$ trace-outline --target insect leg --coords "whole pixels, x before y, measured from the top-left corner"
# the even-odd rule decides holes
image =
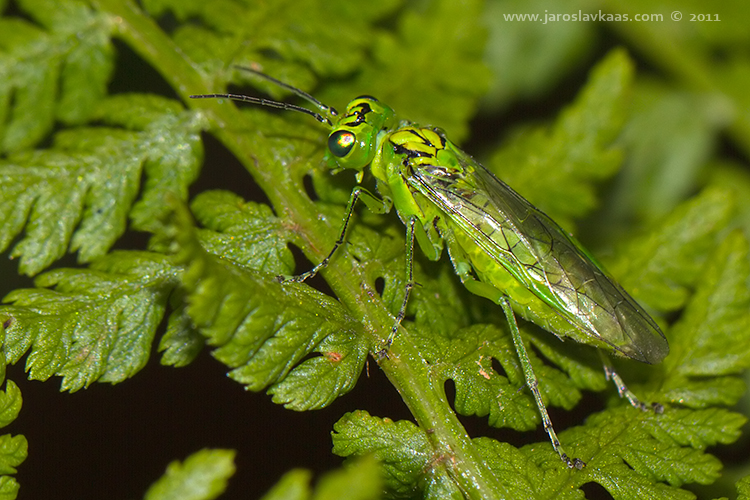
[[[404,297],[399,311],[390,333],[382,349],[378,352],[378,356],[382,357],[387,356],[387,353],[394,340],[401,322],[405,316],[409,298],[412,290],[415,285],[413,277],[413,259],[415,231],[416,217],[413,216],[408,219],[407,227],[406,246],[405,250],[406,256],[406,281]]]
[[[502,307],[507,318],[512,335],[513,341],[520,360],[528,388],[531,390],[539,410],[542,420],[544,428],[550,439],[554,449],[569,468],[573,468],[582,469],[586,464],[582,460],[575,458],[571,460],[564,451],[554,430],[552,423],[542,399],[541,394],[538,388],[538,380],[535,375],[530,360],[519,331],[511,305],[507,297],[503,296],[499,302]]]
[[[345,241],[347,230],[357,201],[361,197],[370,210],[376,213],[387,213],[390,209],[392,205],[392,201],[387,198],[381,200],[360,186],[356,186],[352,191],[346,209],[346,213],[341,227],[339,236],[329,254],[318,264],[308,271],[299,275],[293,276],[282,276],[276,277],[280,283],[295,282],[300,283],[316,275],[318,272],[326,267],[336,251]]]
[[[614,368],[605,353],[600,350],[598,350],[600,356],[604,367],[605,375],[608,380],[612,380],[616,387],[621,398],[626,398],[630,403],[634,407],[645,411],[652,410],[658,413],[663,413],[664,409],[662,405],[658,403],[647,404],[641,401],[635,396],[633,392],[629,390],[620,376],[615,372]]]

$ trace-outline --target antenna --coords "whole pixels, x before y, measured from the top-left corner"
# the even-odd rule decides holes
[[[255,104],[262,106],[286,110],[295,111],[310,115],[320,122],[332,127],[332,122],[328,117],[303,107],[288,103],[239,94],[225,93],[220,93],[216,94],[210,94],[190,95],[189,97],[194,99],[209,98],[223,98]],[[338,115],[338,112],[333,108],[322,103],[309,94],[292,86],[265,74],[250,68],[241,66],[235,66],[235,68],[252,73],[265,79],[289,91],[313,104],[317,107],[324,113],[333,117]]]

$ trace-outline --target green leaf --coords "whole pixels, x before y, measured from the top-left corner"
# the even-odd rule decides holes
[[[22,399],[20,391],[16,384],[9,380],[6,383],[6,389],[4,392],[0,392],[0,427],[6,427],[17,418],[22,406]]]
[[[657,66],[668,79],[663,81],[673,81],[675,90],[695,89],[714,102],[711,112],[712,118],[721,117],[717,122],[728,119],[730,123],[727,132],[734,142],[746,155],[750,151],[749,118],[744,112],[750,101],[745,90],[750,80],[750,65],[741,48],[747,39],[747,32],[742,29],[750,14],[745,3],[736,1],[726,2],[711,12],[711,22],[696,22],[701,25],[694,29],[691,22],[684,22],[685,17],[695,15],[695,19],[707,19],[705,15],[699,16],[699,11],[708,14],[707,3],[698,1],[685,5],[685,9],[672,10],[672,5],[664,9],[663,16],[664,22],[616,22],[616,33],[644,56],[649,63]],[[639,1],[637,2],[617,2],[617,12],[633,19],[639,13],[654,13],[651,3]],[[682,22],[668,21],[669,15],[673,12],[686,15]],[[720,61],[713,57],[718,50],[726,51],[727,59]],[[672,22],[670,29],[664,29],[664,24]],[[659,134],[657,130],[652,129],[653,134]]]
[[[424,432],[409,421],[395,421],[370,416],[366,411],[356,411],[345,415],[334,426],[332,437],[334,445],[333,452],[338,455],[346,457],[368,454],[375,456],[383,467],[386,486],[398,497],[411,497],[415,492],[423,471],[429,471],[428,475],[441,475],[441,467],[430,468],[431,448]]]
[[[185,309],[185,304],[181,302],[183,298],[181,293],[174,293],[172,302],[177,304],[174,311],[170,314],[167,329],[160,341],[158,351],[164,352],[160,364],[178,367],[186,366],[194,360],[203,348],[205,344],[205,339],[194,327]]]
[[[713,254],[699,280],[696,292],[688,304],[682,317],[674,326],[672,337],[678,339],[664,365],[668,376],[663,389],[670,399],[690,407],[703,408],[712,404],[734,404],[742,393],[740,382],[730,383],[733,377],[725,377],[738,374],[750,367],[750,342],[747,337],[750,321],[747,312],[750,308],[750,292],[747,287],[750,280],[750,265],[748,261],[748,244],[742,233],[734,232],[728,235]]]
[[[633,76],[632,62],[622,50],[614,50],[592,71],[588,83],[572,105],[561,113],[553,125],[526,129],[516,135],[490,158],[487,166],[526,198],[549,213],[563,227],[571,227],[570,217],[582,216],[592,210],[597,204],[593,182],[602,180],[614,174],[621,161],[621,151],[612,145],[625,119],[626,100]]]
[[[272,488],[267,494],[262,497],[262,500],[307,500],[310,495],[310,490],[309,483],[312,475],[310,471],[299,469],[292,469],[283,476]]]
[[[43,26],[41,27],[17,18],[0,18],[0,30],[4,34],[0,49],[4,52],[3,71],[4,76],[0,82],[0,146],[3,152],[20,151],[36,144],[50,132],[56,119],[69,123],[80,123],[90,116],[99,100],[105,96],[107,83],[112,74],[114,55],[109,37],[111,27],[101,15],[93,11],[83,2],[67,1],[62,4],[46,0],[23,0],[18,6]],[[13,94],[13,100],[4,97]]]
[[[665,87],[649,82],[639,82],[639,86],[634,92],[633,113],[625,127],[619,142],[628,152],[627,158],[612,194],[611,210],[619,214],[635,214],[642,220],[651,220],[664,216],[688,195],[694,192],[707,168],[706,162],[717,145],[718,132],[731,121],[732,110],[722,97],[700,93],[690,93]]]
[[[750,498],[750,476],[746,476],[737,482],[738,500],[745,500]]]
[[[289,373],[285,379],[273,385],[267,392],[273,396],[273,402],[298,411],[322,408],[331,403],[336,396],[348,392],[354,388],[368,353],[361,339],[346,332],[335,332],[322,340],[317,349],[322,355],[306,360]]]
[[[3,192],[0,207],[0,249],[4,249],[26,226],[26,236],[13,248],[12,257],[21,257],[20,271],[29,274],[35,274],[63,255],[70,245],[70,251],[79,251],[79,261],[88,262],[105,254],[125,230],[128,214],[132,216],[136,229],[154,229],[153,223],[164,211],[163,197],[167,191],[186,197],[188,184],[195,179],[202,155],[195,115],[181,111],[178,104],[161,98],[134,95],[109,98],[98,110],[101,119],[124,126],[144,130],[128,130],[103,127],[70,129],[55,135],[55,147],[44,151],[20,153],[0,164],[0,188]],[[139,190],[142,168],[147,174],[140,201],[133,205]]]
[[[94,116],[104,123],[138,132],[135,140],[115,145],[116,150],[108,150],[108,154],[126,154],[133,160],[140,159],[145,176],[140,199],[134,204],[130,213],[134,230],[153,231],[157,228],[153,223],[166,215],[164,200],[167,195],[177,195],[182,199],[186,199],[188,186],[196,180],[203,158],[203,146],[198,129],[203,125],[201,115],[185,112],[179,103],[153,95],[129,94],[111,97],[101,102]]]
[[[692,449],[674,439],[678,426],[683,425],[685,430],[689,430],[689,422],[678,418],[686,413],[673,410],[665,412],[666,416],[640,412],[632,408],[621,407],[590,417],[585,426],[569,431],[568,439],[573,438],[578,444],[578,454],[595,457],[586,465],[591,467],[585,475],[607,488],[613,474],[619,477],[619,488],[626,488],[630,482],[634,490],[646,485],[645,479],[650,480],[649,488],[662,488],[656,481],[665,481],[677,487],[687,482],[710,483],[718,478],[721,465],[718,459],[698,449]],[[724,422],[704,416],[712,427]],[[735,419],[735,430],[742,422]],[[614,467],[608,472],[605,467]],[[665,433],[666,428],[671,432]]]
[[[357,323],[352,320],[338,303],[305,285],[281,285],[270,276],[243,268],[207,253],[199,244],[187,213],[181,208],[176,213],[172,229],[177,251],[177,261],[187,266],[181,280],[187,291],[187,313],[214,349],[213,355],[231,368],[230,377],[256,391],[270,386],[276,400],[293,409],[302,410],[327,406],[338,396],[350,390],[362,369],[368,351]],[[307,360],[295,369],[294,367],[313,352],[321,354]],[[313,388],[309,380],[317,381]]]
[[[297,85],[299,81],[287,78],[291,73],[275,71],[280,67],[278,60],[306,62],[319,74],[343,74],[351,71],[361,63],[366,49],[371,45],[375,22],[393,12],[400,3],[395,0],[357,5],[344,1],[319,2],[312,0],[297,1],[292,8],[276,3],[255,3],[251,9],[227,0],[221,0],[208,4],[198,1],[150,0],[144,3],[145,8],[155,16],[160,16],[169,10],[180,19],[197,18],[210,28],[199,33],[187,23],[179,28],[173,37],[186,53],[201,63],[218,59],[226,64],[251,61],[264,67],[266,71]],[[239,44],[239,40],[252,40],[250,44]],[[336,28],[327,30],[318,29],[324,25]]]
[[[533,429],[539,423],[540,417],[534,401],[529,392],[518,390],[525,387],[524,375],[509,333],[492,325],[475,325],[467,329],[456,332],[450,344],[429,355],[428,359],[441,360],[441,376],[445,379],[451,378],[456,384],[456,396],[454,404],[457,412],[463,415],[489,416],[489,424],[495,427],[508,427],[521,431]],[[580,394],[561,372],[550,367],[543,367],[536,371],[544,397],[550,404],[570,408],[580,399]],[[507,376],[499,375],[491,364],[493,359],[497,359]],[[531,352],[532,361],[539,360]]]
[[[309,483],[311,475],[309,471],[297,469],[287,472],[261,500],[306,500],[311,498],[315,500],[365,500],[381,498],[382,483],[379,467],[374,458],[368,457],[346,463],[344,468],[330,472],[323,476],[313,492],[310,487]]]
[[[20,486],[17,481],[13,478],[6,476],[2,476],[4,477],[0,477],[0,499],[5,500],[16,500]]]
[[[514,495],[517,498],[541,498],[578,499],[584,498],[581,490],[568,487],[568,474],[551,473],[538,465],[525,453],[507,443],[499,442],[493,439],[479,437],[473,440],[487,466],[495,473]]]
[[[351,462],[342,470],[333,471],[322,477],[313,496],[313,500],[373,500],[381,497],[381,479],[376,460],[371,457]]]
[[[728,192],[734,202],[736,207],[733,215],[732,226],[742,227],[749,235],[748,229],[750,229],[750,178],[742,165],[735,162],[713,160],[709,168],[710,173],[707,185]]]
[[[377,32],[372,36],[374,61],[362,67],[353,85],[358,92],[376,96],[393,107],[398,116],[423,125],[434,125],[446,130],[453,141],[460,142],[468,135],[468,122],[475,110],[477,98],[485,92],[490,80],[490,74],[481,59],[486,37],[482,21],[483,15],[481,2],[474,0],[458,3],[447,0],[431,2],[430,9],[409,8],[399,17],[396,33]],[[349,93],[348,100],[357,95]],[[324,91],[322,97],[329,99]]]
[[[40,275],[35,282],[36,286],[53,288],[18,289],[5,297],[5,301],[14,303],[0,308],[0,315],[8,322],[4,347],[7,363],[15,363],[30,350],[25,365],[31,379],[45,380],[54,375],[63,376],[61,389],[75,391],[97,380],[118,383],[135,374],[147,363],[156,329],[164,314],[168,295],[174,285],[177,271],[166,256],[147,252],[121,251],[109,255],[93,264],[90,270],[61,269]]]
[[[28,444],[26,438],[22,435],[13,436],[7,434],[0,436],[0,474],[6,475],[13,474],[17,472],[16,468],[27,459],[28,451]],[[4,480],[7,476],[3,476]]]
[[[283,222],[273,216],[268,206],[245,201],[235,194],[225,191],[208,191],[199,195],[193,200],[191,207],[196,219],[207,229],[199,231],[200,244],[208,251],[241,266],[271,274],[281,275],[291,273],[294,266],[293,256],[286,246]]]
[[[717,242],[717,235],[726,228],[733,213],[733,198],[730,192],[716,188],[709,188],[697,196],[685,202],[668,215],[660,225],[641,237],[632,239],[623,249],[620,261],[611,266],[612,272],[621,279],[621,284],[635,296],[658,310],[673,311],[683,307],[690,296],[690,288],[696,284],[704,266]]]
[[[545,92],[554,89],[573,69],[575,62],[588,55],[597,45],[596,23],[568,22],[543,22],[545,13],[558,14],[559,3],[553,0],[511,0],[490,2],[485,7],[485,21],[488,25],[489,33],[485,58],[494,75],[493,83],[482,101],[488,105],[479,110],[484,115],[488,108],[495,110],[519,100],[530,100],[536,97],[542,99]],[[565,2],[565,11],[572,13],[587,9],[592,5],[583,0]],[[531,14],[538,13],[542,22],[509,22],[509,16]]]
[[[208,500],[216,498],[225,491],[228,478],[234,475],[235,469],[234,460],[235,452],[231,450],[202,450],[191,455],[183,463],[176,461],[171,463],[162,477],[150,487],[144,498],[148,500]]]
[[[24,435],[15,435],[5,434],[0,437],[0,498],[15,499],[17,494],[19,486],[15,478],[9,476],[17,473],[17,467],[24,462],[28,455],[28,443]],[[7,380],[5,391],[0,391],[0,427],[6,427],[18,417],[22,404],[21,394],[16,384],[9,380]]]

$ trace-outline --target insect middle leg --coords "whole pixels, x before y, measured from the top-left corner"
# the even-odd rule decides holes
[[[378,357],[386,357],[389,349],[394,341],[400,325],[406,314],[406,310],[411,292],[416,284],[413,278],[413,265],[414,245],[416,217],[410,217],[407,223],[407,229],[405,253],[406,253],[406,281],[403,301],[389,335],[384,345],[378,352]]]

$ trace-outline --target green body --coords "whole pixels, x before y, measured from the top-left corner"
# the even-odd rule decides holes
[[[556,223],[449,141],[440,130],[416,127],[406,122],[396,123],[394,111],[370,96],[353,100],[330,135],[331,150],[341,167],[360,170],[369,164],[382,195],[391,198],[398,214],[405,223],[414,219],[417,241],[429,259],[438,260],[445,242],[457,273],[469,290],[499,303],[506,296],[516,313],[561,337],[567,337],[647,363],[658,363],[669,353],[668,343],[658,326],[626,292],[594,263]],[[336,142],[343,135],[352,146],[348,151],[338,150]],[[471,276],[472,269],[478,281]]]

